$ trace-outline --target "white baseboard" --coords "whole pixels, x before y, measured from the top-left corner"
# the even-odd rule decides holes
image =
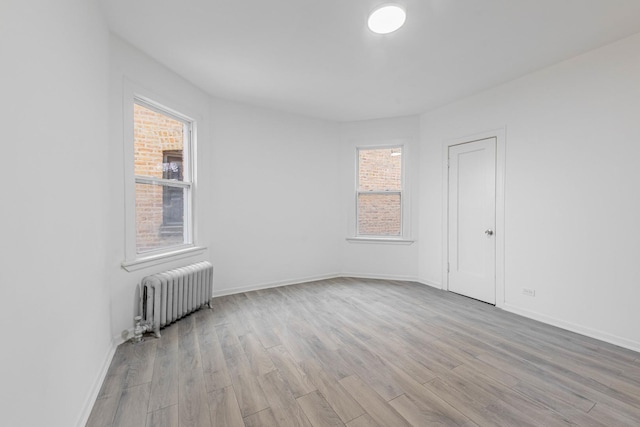
[[[77,427],[84,427],[89,419],[92,410],[94,406],[103,383],[106,377],[109,368],[116,351],[117,345],[116,341],[112,340],[111,344],[98,375],[94,382],[90,392],[86,399],[80,416],[77,423],[76,422]]]
[[[439,290],[442,290],[442,286],[440,283],[434,282],[424,279],[417,279],[416,281],[421,284],[435,288]]]
[[[214,282],[214,287],[213,296],[216,297],[236,294],[240,293],[272,288],[292,285],[336,278],[342,276],[337,273],[330,273],[332,274],[327,274],[287,280],[281,281],[261,283],[237,287],[229,288],[217,291]]]
[[[640,342],[635,341],[620,337],[601,331],[589,328],[576,324],[552,317],[533,311],[521,308],[506,303],[500,308],[506,311],[548,324],[554,326],[599,340],[635,351],[640,353]]]
[[[411,281],[426,284],[440,289],[439,285],[428,282],[420,281],[415,276],[393,275],[371,274],[367,274],[347,272],[341,273],[334,273],[288,280],[249,285],[238,287],[229,288],[217,291],[214,283],[214,289],[213,296],[216,297],[236,294],[240,293],[291,285],[338,278],[348,278],[348,277],[364,279],[376,279],[402,281]]]
[[[415,276],[396,275],[376,274],[367,274],[350,272],[341,273],[338,277],[348,278],[373,279],[385,280],[402,281],[413,281],[413,282],[417,281],[417,277]]]

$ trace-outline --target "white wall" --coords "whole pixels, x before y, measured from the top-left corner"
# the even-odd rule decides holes
[[[109,275],[112,292],[112,334],[116,341],[122,330],[131,327],[136,308],[137,286],[145,275],[204,259],[210,260],[214,266],[214,295],[221,295],[270,286],[334,276],[338,270],[336,251],[339,219],[337,187],[337,126],[331,123],[213,98],[117,37],[111,37],[110,157],[112,182],[111,189]],[[132,82],[160,101],[165,99],[181,111],[198,119],[197,215],[198,221],[197,243],[209,249],[203,254],[131,272],[119,267],[125,256],[123,141],[123,86]]]
[[[338,260],[336,256],[340,213],[337,208],[339,197],[336,190],[338,184],[337,145],[337,133],[335,124],[271,110],[213,99],[211,120],[214,149],[210,162],[212,170],[214,201],[211,213],[206,219],[211,222],[212,255],[215,271],[215,294],[220,295],[280,284],[285,284],[333,276],[338,272]]]
[[[418,246],[416,242],[403,244],[374,242],[346,241],[346,237],[355,237],[355,199],[356,147],[381,146],[400,143],[404,145],[403,159],[404,163],[406,209],[409,213],[403,218],[407,221],[403,224],[406,231],[405,239],[416,239],[418,234],[418,213],[419,177],[418,170],[419,148],[419,132],[420,118],[416,116],[344,123],[340,124],[340,148],[338,152],[340,168],[340,180],[339,184],[341,221],[339,225],[340,237],[339,257],[341,274],[348,276],[416,280],[418,276]]]
[[[421,158],[420,279],[441,286],[442,268],[442,145],[445,140],[506,126],[505,243],[505,283],[504,308],[640,351],[640,286],[640,194],[638,190],[640,175],[637,159],[640,154],[640,34],[611,45],[588,53],[422,116]],[[523,296],[522,288],[536,289],[536,297]]]
[[[60,2],[42,1],[3,1],[0,7],[0,126],[2,133],[3,202],[0,211],[3,226],[0,274],[0,322],[3,334],[0,355],[0,424],[8,426],[79,426],[90,409],[104,368],[110,357],[109,295],[105,264],[108,205],[108,181],[110,166],[107,158],[108,32],[94,1],[69,0]]]
[[[0,301],[11,301],[0,312],[5,345],[0,353],[0,411],[4,425],[81,425],[111,354],[111,338],[130,325],[135,309],[135,288],[141,277],[160,268],[126,272],[119,267],[124,257],[122,90],[124,77],[195,114],[199,121],[199,242],[210,250],[187,261],[210,259],[215,265],[216,294],[342,274],[416,279],[438,285],[442,276],[442,141],[502,126],[507,126],[505,308],[640,350],[640,288],[636,285],[640,276],[640,202],[637,190],[640,172],[634,161],[640,146],[639,35],[420,117],[334,124],[212,98],[108,32],[93,1],[68,0],[63,2],[3,2],[0,13],[0,82],[5,182],[2,215],[4,230],[0,274]],[[404,138],[411,154],[408,167],[412,245],[346,243],[352,206],[355,145]],[[521,295],[522,287],[537,289],[535,299]],[[162,269],[184,264],[183,260],[167,263]]]
[[[207,252],[184,259],[170,261],[165,264],[128,272],[121,268],[121,264],[125,259],[125,211],[124,154],[123,149],[124,127],[125,101],[125,88],[131,86],[155,100],[196,119],[198,131],[197,149],[198,155],[196,217],[206,219],[211,209],[212,192],[211,173],[208,162],[212,152],[210,133],[209,106],[209,97],[202,91],[117,37],[110,36],[110,73],[109,102],[110,124],[109,138],[110,188],[109,232],[108,275],[111,292],[111,335],[117,343],[122,330],[129,328],[133,325],[133,318],[137,313],[138,286],[143,276],[168,269],[203,260],[210,260],[210,253]],[[197,244],[207,247],[211,245],[209,222],[205,220],[200,220],[195,238]]]

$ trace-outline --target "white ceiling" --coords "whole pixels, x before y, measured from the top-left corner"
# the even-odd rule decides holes
[[[406,25],[391,35],[376,35],[366,28],[368,13],[385,0],[101,0],[112,31],[212,95],[330,120],[347,121],[415,114],[421,113],[633,34],[640,31],[640,0],[397,0],[407,9]]]

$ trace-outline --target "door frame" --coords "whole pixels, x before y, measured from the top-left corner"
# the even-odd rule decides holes
[[[506,148],[506,127],[479,132],[445,140],[442,146],[443,202],[442,271],[442,289],[449,291],[448,258],[449,222],[449,173],[448,161],[449,147],[456,145],[492,138],[496,138],[496,185],[495,228],[496,250],[495,263],[496,307],[503,307],[505,303],[505,205],[505,190]]]

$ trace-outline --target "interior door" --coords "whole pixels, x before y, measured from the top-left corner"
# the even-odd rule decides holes
[[[449,147],[448,198],[448,290],[492,304],[496,304],[496,256],[495,229],[496,195],[496,138],[490,138]]]

